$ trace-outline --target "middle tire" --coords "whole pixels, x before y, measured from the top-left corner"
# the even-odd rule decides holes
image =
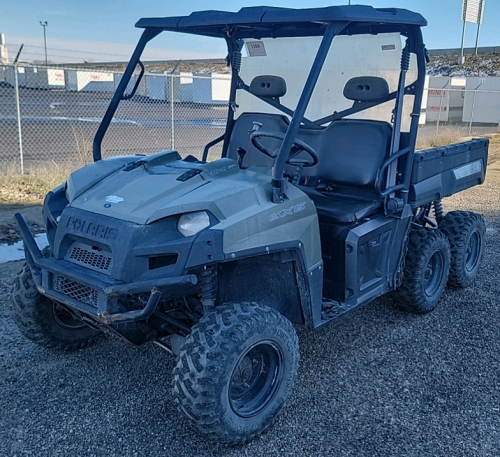
[[[446,236],[438,230],[421,228],[410,232],[402,282],[395,295],[398,305],[405,310],[420,314],[429,313],[435,308],[446,286],[450,268],[450,247]]]
[[[448,283],[453,286],[463,288],[470,286],[474,281],[478,274],[482,261],[485,249],[485,239],[486,229],[484,219],[481,215],[472,212],[458,211],[452,211],[447,214],[439,224],[439,230],[443,232],[447,237],[451,248],[451,260],[450,273]]]
[[[270,426],[291,394],[298,370],[299,354],[298,338],[292,324],[276,310],[256,304],[225,304],[208,313],[194,327],[181,348],[177,365],[174,370],[173,395],[178,406],[195,428],[209,438],[235,444],[249,441]]]

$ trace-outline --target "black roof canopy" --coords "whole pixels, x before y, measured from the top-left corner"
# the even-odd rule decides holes
[[[419,14],[404,9],[394,8],[374,8],[370,6],[358,5],[350,6],[332,6],[320,8],[294,9],[262,6],[242,8],[237,12],[216,11],[212,10],[195,12],[188,16],[157,18],[143,18],[136,23],[136,27],[158,29],[214,37],[225,37],[229,32],[238,38],[251,38],[322,35],[327,24],[333,22],[343,22],[351,24],[343,33],[381,33],[401,30],[408,26],[413,27],[419,27],[427,25],[427,21]]]

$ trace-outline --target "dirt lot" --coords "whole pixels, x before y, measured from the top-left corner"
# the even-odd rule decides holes
[[[45,227],[42,215],[42,207],[39,205],[34,206],[14,205],[0,205],[0,243],[11,243],[19,239],[19,232],[14,219],[14,213],[21,212],[24,216],[33,233],[41,233],[45,231]]]
[[[247,446],[232,447],[204,441],[189,430],[173,404],[170,391],[171,375],[175,360],[155,346],[130,347],[115,339],[104,339],[92,348],[68,354],[43,349],[23,338],[10,319],[9,293],[14,274],[20,269],[21,261],[0,265],[0,413],[0,456],[141,456],[145,455],[206,456],[319,455],[367,457],[411,457],[434,456],[498,457],[500,453],[500,352],[498,295],[500,290],[500,161],[490,164],[486,183],[444,201],[446,210],[458,209],[471,210],[484,214],[487,222],[486,255],[480,276],[472,287],[464,290],[448,289],[435,312],[424,316],[415,316],[399,311],[390,297],[383,297],[369,306],[357,310],[340,323],[316,332],[298,329],[301,347],[300,373],[291,399],[274,427]],[[22,211],[37,222],[39,206]],[[8,208],[0,219],[5,226],[16,208]]]

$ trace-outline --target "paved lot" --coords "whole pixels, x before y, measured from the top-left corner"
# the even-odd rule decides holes
[[[112,97],[111,93],[76,92],[37,90],[20,88],[20,109],[22,120],[23,153],[26,170],[45,165],[49,166],[82,163],[91,159],[92,143],[100,122]],[[147,154],[172,148],[172,116],[170,104],[164,101],[136,98],[121,102],[103,142],[102,149],[104,156],[127,154]],[[179,148],[183,155],[192,154],[201,155],[205,144],[223,134],[227,112],[227,107],[188,103],[174,104],[174,121],[173,129],[174,147]],[[0,88],[0,165],[10,164],[13,168],[19,165],[19,147],[14,88]]]
[[[11,262],[0,267],[0,456],[205,456],[320,455],[368,457],[437,456],[497,457],[500,453],[500,274],[500,162],[490,166],[487,184],[460,194],[446,202],[446,209],[469,209],[484,213],[487,220],[487,252],[481,274],[473,287],[465,290],[448,290],[435,312],[425,316],[415,316],[397,310],[391,298],[384,298],[351,314],[340,323],[317,332],[299,330],[301,349],[300,373],[292,398],[275,424],[268,432],[246,446],[233,447],[207,442],[189,430],[173,405],[170,390],[174,359],[155,346],[130,347],[117,340],[107,338],[92,348],[68,354],[54,352],[38,347],[22,337],[10,319],[9,288],[20,262]]]
[[[49,167],[80,164],[90,161],[93,139],[111,98],[112,93],[88,92],[68,92],[60,90],[37,90],[20,88],[20,110],[22,118],[23,156],[25,170],[30,171],[45,165]],[[170,104],[164,101],[135,97],[131,100],[121,102],[102,144],[103,156],[127,154],[148,154],[172,147],[172,137],[174,146],[184,156],[190,154],[200,156],[205,145],[223,133],[227,111],[227,107],[188,103],[174,104],[174,122],[172,131],[172,116]],[[19,170],[19,146],[14,89],[0,86],[0,166],[7,165],[15,171]],[[434,135],[436,131],[436,124],[429,124],[420,129],[419,138],[424,139]],[[473,135],[497,132],[499,128],[474,126]],[[469,130],[467,125],[451,127],[464,135],[468,135]],[[442,123],[440,128],[443,132],[450,128]],[[213,148],[214,155],[221,152],[217,146]]]

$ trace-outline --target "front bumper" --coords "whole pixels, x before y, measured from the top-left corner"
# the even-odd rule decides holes
[[[15,217],[20,229],[24,245],[26,261],[31,271],[38,290],[43,295],[62,303],[70,308],[87,315],[105,324],[132,322],[146,319],[154,313],[161,298],[170,298],[195,292],[198,279],[196,275],[186,275],[127,283],[115,280],[104,274],[87,269],[64,260],[59,260],[52,258],[44,258],[35,241],[23,216],[17,212]],[[144,308],[125,311],[118,309],[118,298],[123,296],[149,293],[149,297]]]

